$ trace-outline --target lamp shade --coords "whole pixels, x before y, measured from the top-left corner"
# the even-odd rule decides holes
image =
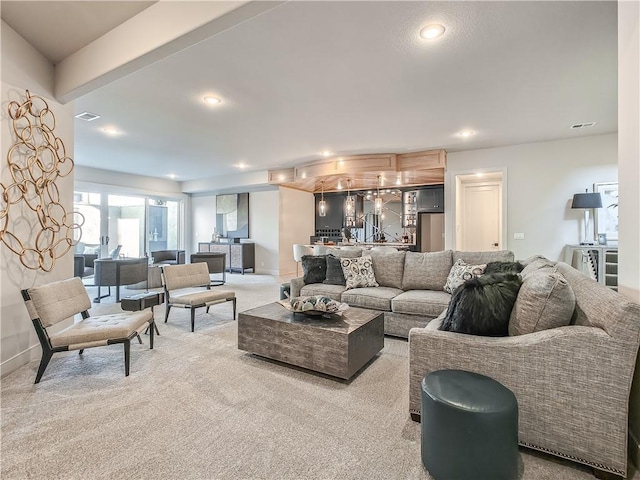
[[[577,193],[579,194],[574,194],[572,203],[571,208],[600,208],[604,205],[602,205],[601,193]]]

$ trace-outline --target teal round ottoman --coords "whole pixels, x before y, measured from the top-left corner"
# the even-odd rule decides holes
[[[515,480],[518,476],[518,410],[516,396],[499,382],[479,374],[458,370],[440,370],[427,375],[422,381],[421,416],[421,449],[423,465],[436,480]]]

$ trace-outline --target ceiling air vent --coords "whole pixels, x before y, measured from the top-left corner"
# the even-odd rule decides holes
[[[587,123],[582,123],[574,124],[569,128],[573,129],[578,129],[583,128],[592,127],[597,123],[595,122],[585,122]]]
[[[100,118],[100,116],[89,112],[82,112],[74,117],[88,122]]]

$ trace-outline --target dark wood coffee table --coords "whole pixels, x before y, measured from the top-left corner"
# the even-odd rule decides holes
[[[270,304],[242,312],[238,317],[238,349],[258,355],[344,379],[349,379],[372,359],[384,347],[384,324],[382,312],[350,307],[342,316],[334,315],[330,318],[309,316],[291,312],[276,302]]]

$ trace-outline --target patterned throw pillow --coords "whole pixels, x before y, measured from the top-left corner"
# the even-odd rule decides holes
[[[346,288],[350,289],[362,287],[376,287],[380,285],[376,282],[373,268],[371,256],[369,255],[355,258],[341,258],[341,264],[346,283]]]
[[[454,264],[451,269],[444,287],[444,291],[453,294],[457,287],[458,287],[468,280],[483,274],[486,268],[487,264],[473,265],[469,265],[459,258]]]

